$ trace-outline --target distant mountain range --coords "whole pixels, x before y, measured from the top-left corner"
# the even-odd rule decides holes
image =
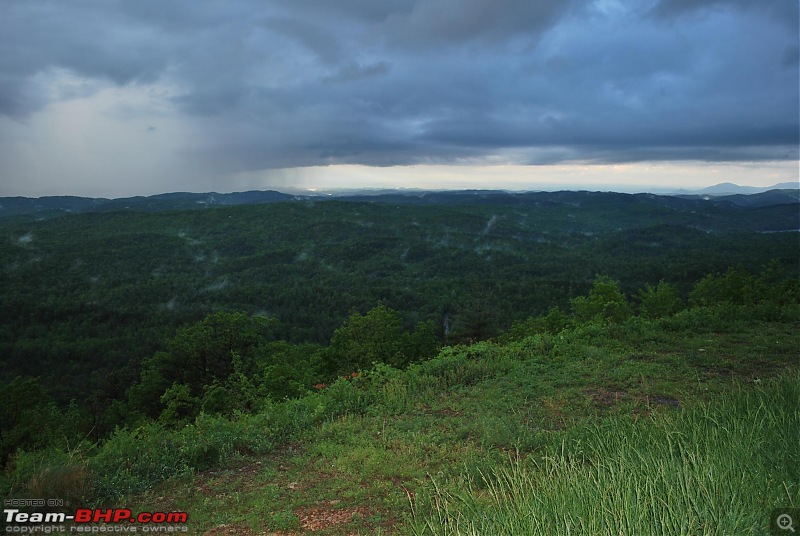
[[[727,196],[741,194],[745,195],[762,193],[773,190],[795,190],[800,189],[800,182],[786,182],[767,187],[740,186],[729,182],[725,182],[705,188],[697,190],[690,190],[682,189],[672,192],[677,195],[700,195]]]
[[[548,192],[513,192],[498,190],[429,191],[425,190],[360,190],[345,192],[316,192],[312,194],[291,194],[274,191],[253,191],[230,193],[200,193],[180,192],[114,199],[67,196],[51,196],[35,198],[19,197],[0,197],[0,219],[20,217],[50,218],[72,213],[129,211],[148,212],[175,210],[194,210],[220,206],[247,205],[282,202],[329,200],[427,205],[449,205],[472,204],[513,205],[560,203],[579,203],[584,199],[594,199],[600,196],[622,200],[639,196],[663,197],[666,204],[671,204],[668,198],[731,204],[744,207],[759,207],[800,203],[800,185],[796,183],[781,183],[768,188],[741,186],[730,183],[724,183],[699,190],[679,190],[665,194],[625,194],[609,192],[568,191]]]
[[[274,191],[250,191],[222,194],[213,192],[209,193],[200,193],[180,192],[115,199],[68,196],[49,196],[36,198],[18,197],[0,197],[0,218],[27,215],[35,215],[40,218],[47,218],[69,213],[131,211],[149,212],[173,210],[188,210],[205,208],[215,206],[224,206],[269,203],[297,200],[301,197]]]

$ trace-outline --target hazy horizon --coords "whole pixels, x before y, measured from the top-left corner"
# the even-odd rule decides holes
[[[540,188],[512,188],[466,187],[462,188],[384,187],[365,186],[361,187],[332,187],[327,189],[315,188],[279,187],[220,190],[170,190],[115,196],[58,194],[50,194],[38,196],[14,195],[0,195],[0,199],[18,197],[35,199],[49,197],[79,197],[101,199],[121,199],[137,197],[145,197],[174,194],[225,194],[273,191],[284,194],[310,196],[374,195],[384,193],[394,193],[409,194],[429,192],[452,192],[475,191],[519,193],[551,192],[562,191],[580,191],[634,194],[645,193],[660,195],[691,194],[703,194],[706,190],[725,185],[731,185],[731,190],[721,190],[713,195],[725,195],[733,193],[758,193],[776,188],[800,188],[800,184],[795,181],[764,186],[740,184],[725,182],[697,188],[653,187],[643,187],[604,185],[591,185],[584,187],[577,185],[544,185]]]
[[[5,192],[6,188],[0,188],[0,197],[28,197],[69,196],[110,199],[184,192],[191,193],[229,193],[272,190],[292,194],[315,194],[388,190],[425,191],[496,190],[515,192],[554,191],[560,190],[666,194],[683,191],[691,192],[729,183],[739,188],[765,189],[788,183],[800,185],[792,163],[780,162],[760,166],[733,164],[695,167],[673,163],[660,167],[648,164],[647,169],[659,182],[642,183],[635,180],[639,169],[636,165],[614,166],[544,166],[551,180],[532,181],[528,177],[531,166],[424,166],[381,168],[362,166],[328,166],[324,168],[300,168],[284,170],[272,170],[269,177],[264,180],[243,174],[231,180],[219,182],[189,183],[189,187],[171,189],[145,185],[138,187],[139,183],[114,183],[115,188],[58,188],[42,193],[26,191],[19,193]],[[615,174],[619,182],[604,182],[605,178]],[[561,176],[561,183],[551,179],[555,176]],[[376,175],[383,175],[383,180],[375,180]],[[634,180],[624,181],[626,175]],[[669,182],[670,176],[679,178]]]

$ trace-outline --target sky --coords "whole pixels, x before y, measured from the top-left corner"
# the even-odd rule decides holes
[[[197,0],[0,0],[0,196],[72,195],[114,197],[181,191],[303,190],[345,188],[472,188],[526,190],[573,188],[651,191],[666,188],[699,188],[723,182],[760,186],[798,180],[800,132],[800,18],[797,0]]]

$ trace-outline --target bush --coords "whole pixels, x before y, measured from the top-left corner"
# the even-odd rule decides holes
[[[597,276],[587,297],[576,297],[570,301],[573,315],[578,321],[586,322],[590,321],[611,322],[621,322],[630,317],[632,313],[630,305],[619,287],[618,283],[605,276]]]
[[[19,496],[40,499],[60,499],[74,503],[81,503],[91,494],[92,480],[86,463],[85,450],[79,449],[69,452],[53,447],[31,452],[20,450],[12,457],[3,487],[4,494],[8,497]]]
[[[96,455],[90,458],[89,466],[95,477],[94,497],[101,502],[111,502],[122,496],[141,492],[149,488],[155,483],[176,476],[189,474],[190,468],[185,456],[181,454],[182,442],[176,441],[176,434],[157,423],[149,423],[134,430],[118,429],[101,445]]]
[[[489,342],[481,342],[466,346],[456,346],[443,348],[437,357],[421,364],[420,370],[425,374],[438,378],[441,387],[445,388],[456,385],[472,385],[486,378],[507,372],[514,366],[514,361],[503,349]]]
[[[367,390],[357,385],[349,378],[340,378],[329,387],[322,392],[326,405],[326,414],[330,416],[337,416],[350,413],[359,414],[363,414],[366,410],[374,401],[374,396]]]
[[[52,400],[37,379],[17,377],[14,380],[0,388],[0,466],[19,448],[31,450],[45,447],[52,443],[53,436],[58,434],[61,416]]]
[[[640,289],[638,294],[640,315],[647,318],[661,318],[672,315],[683,308],[683,303],[679,296],[676,288],[672,285],[661,280],[655,288],[648,283],[644,290]]]
[[[537,334],[556,334],[569,327],[571,322],[567,314],[557,307],[554,307],[549,310],[548,314],[535,317],[530,317],[523,321],[518,321],[514,322],[507,332],[498,337],[498,341],[503,343],[521,340],[529,336]]]

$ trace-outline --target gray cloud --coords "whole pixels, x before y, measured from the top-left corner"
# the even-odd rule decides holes
[[[415,3],[411,11],[391,14],[382,29],[391,40],[396,40],[404,46],[461,45],[477,41],[481,44],[501,45],[521,35],[528,39],[533,38],[546,29],[568,8],[571,2],[550,0],[529,2],[514,0],[428,0]]]
[[[326,81],[336,83],[343,83],[356,81],[366,77],[384,75],[388,74],[390,67],[386,62],[381,61],[371,65],[363,65],[351,63],[342,67],[334,74],[325,78]]]
[[[760,0],[661,0],[650,10],[655,16],[668,19],[694,15],[704,15],[715,12],[736,11],[740,13],[751,11],[755,11],[767,14],[790,25],[796,23],[797,3],[788,1],[764,2]]]
[[[90,79],[103,79],[119,85],[153,82],[165,70],[167,60],[162,53],[164,43],[169,37],[129,18],[114,9],[113,3],[81,1],[67,3],[44,0],[32,2],[10,0],[4,3],[4,16],[0,21],[0,113],[20,117],[45,105],[47,100],[40,95],[31,98],[26,95],[38,93],[35,77],[54,69],[65,69]]]
[[[290,37],[311,51],[322,61],[335,64],[341,58],[342,52],[338,40],[334,37],[324,28],[297,18],[275,17],[263,21],[262,25],[272,31]]]
[[[666,159],[733,160],[792,159],[798,158],[798,2],[694,0],[564,2],[555,0],[346,0],[334,2],[324,0],[205,2],[142,0],[5,0],[0,27],[0,114],[21,120],[57,101],[90,95],[105,86],[128,87],[161,84],[174,88],[167,99],[180,118],[202,125],[185,157],[203,160],[218,173],[270,168],[343,163],[382,165],[457,161],[513,152],[525,162],[540,163],[575,159],[614,162]],[[55,72],[68,72],[84,81],[69,90],[54,91],[47,78]]]

